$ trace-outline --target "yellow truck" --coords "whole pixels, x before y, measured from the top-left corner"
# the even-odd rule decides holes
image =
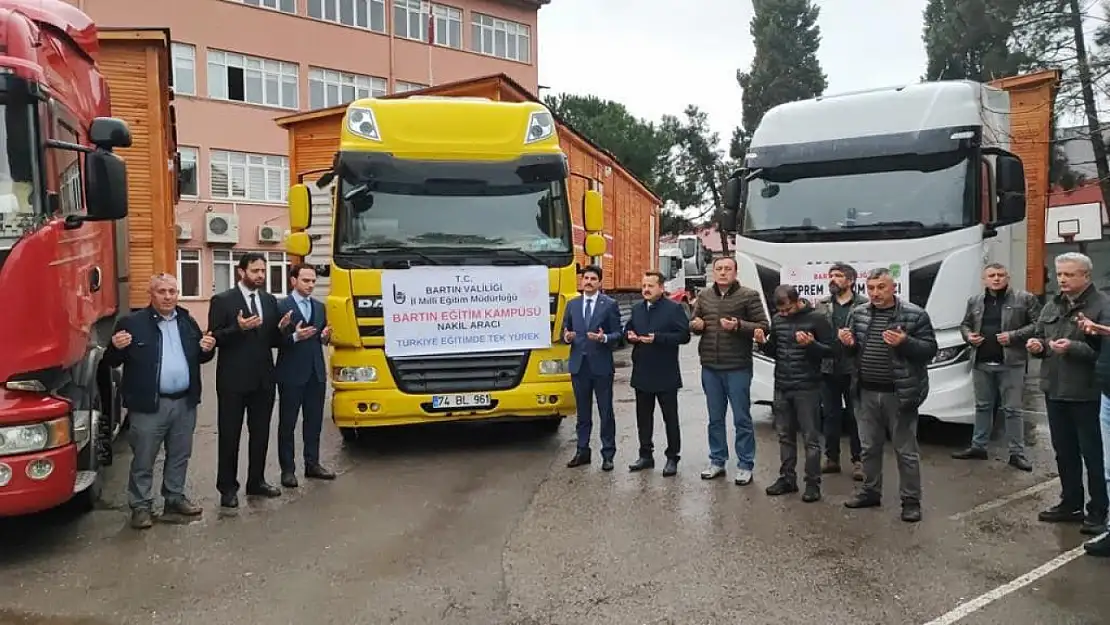
[[[326,305],[331,331],[332,418],[347,441],[374,427],[465,420],[529,420],[554,433],[563,418],[576,413],[568,368],[569,348],[561,339],[566,302],[577,295],[577,277],[567,181],[570,174],[552,114],[543,105],[460,97],[414,97],[406,99],[364,99],[351,102],[343,116],[339,148],[330,171],[314,184],[319,188],[331,187],[331,230]],[[289,192],[290,232],[285,245],[292,256],[306,258],[320,241],[308,232],[312,225],[311,192],[305,184],[295,184]],[[583,198],[586,255],[592,257],[604,255],[602,196],[591,190]]]

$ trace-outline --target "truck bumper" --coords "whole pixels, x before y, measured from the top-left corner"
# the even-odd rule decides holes
[[[77,471],[77,450],[74,444],[58,448],[34,453],[11,456],[0,456],[0,473],[7,474],[1,467],[9,467],[11,474],[10,482],[0,487],[0,517],[30,514],[54,508],[70,500],[74,495]],[[28,469],[33,465],[40,468],[44,462],[52,467],[47,477],[35,480],[28,476]]]
[[[332,400],[332,419],[339,428],[390,426],[455,421],[507,420],[570,416],[577,412],[570,379],[559,382],[524,383],[511,390],[491,392],[493,408],[479,410],[463,408],[447,412],[430,410],[432,395],[415,395],[405,394],[395,389],[335,389]]]
[[[960,424],[972,424],[974,420],[974,398],[970,363],[962,362],[953,365],[929,369],[930,392],[925,402],[919,409],[919,414],[935,418],[939,421]],[[758,403],[770,405],[773,399],[773,384],[774,364],[765,359],[753,358],[753,381],[751,391],[752,404]]]

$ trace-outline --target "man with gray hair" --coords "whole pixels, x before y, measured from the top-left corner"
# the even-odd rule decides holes
[[[1061,488],[1061,499],[1058,504],[1039,513],[1039,521],[1051,523],[1082,523],[1080,533],[1097,536],[1105,531],[1110,504],[1103,474],[1103,449],[1099,422],[1101,391],[1096,379],[1095,366],[1100,350],[1100,340],[1084,331],[1084,320],[1097,320],[1108,307],[1106,298],[1091,283],[1092,262],[1085,254],[1065,253],[1054,258],[1059,293],[1047,301],[1041,312],[1032,337],[1026,343],[1026,349],[1033,357],[1042,359],[1040,387],[1044,393],[1052,445],[1054,449]],[[1087,488],[1090,499],[1084,512],[1083,466],[1087,468]]]
[[[213,359],[216,341],[211,334],[203,331],[185,308],[178,306],[179,289],[176,277],[164,273],[153,276],[150,285],[150,305],[119,319],[104,358],[109,366],[123,366],[122,393],[124,406],[128,408],[129,434],[133,455],[127,489],[133,529],[145,529],[152,526],[152,487],[154,467],[160,448],[164,445],[166,451],[162,489],[165,513],[191,517],[201,514],[201,508],[190,502],[184,492],[196,421],[196,409],[201,397],[200,365]]]
[[[927,366],[937,352],[935,332],[928,314],[923,308],[897,297],[893,276],[887,268],[878,268],[868,273],[867,288],[870,303],[853,309],[846,327],[838,330],[838,338],[848,352],[856,356],[855,383],[858,400],[856,415],[862,451],[863,483],[858,493],[843,505],[852,509],[881,506],[883,449],[888,433],[895,449],[900,483],[899,493],[902,505],[901,519],[906,522],[918,522],[922,519],[921,496],[920,454],[917,437],[918,409],[929,393]]]
[[[969,298],[960,331],[965,341],[970,344],[974,394],[976,403],[974,428],[970,447],[952,454],[955,459],[988,459],[987,447],[992,429],[996,405],[1000,404],[1005,417],[1006,431],[1009,440],[1008,465],[1023,471],[1032,471],[1032,466],[1025,455],[1023,404],[1025,374],[1028,360],[1025,343],[1033,334],[1042,305],[1032,293],[1011,287],[1009,273],[1003,264],[993,263],[986,266],[983,273],[983,291]]]

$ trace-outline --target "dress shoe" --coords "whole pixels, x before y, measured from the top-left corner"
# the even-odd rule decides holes
[[[1080,528],[1080,533],[1086,535],[1097,536],[1106,532],[1107,528],[1106,518],[1093,516],[1088,515],[1084,520]]]
[[[245,487],[247,496],[258,496],[270,498],[280,497],[282,493],[280,489],[264,481]]]
[[[655,464],[653,459],[649,457],[640,457],[628,467],[630,472],[636,472],[648,469],[654,468]]]
[[[1038,520],[1042,522],[1051,523],[1081,523],[1084,519],[1084,514],[1082,509],[1070,509],[1061,504],[1038,513]]]
[[[226,494],[222,494],[220,498],[220,506],[224,508],[234,509],[239,507],[239,501],[238,496],[234,493],[230,493]]]
[[[590,464],[591,462],[591,455],[587,452],[578,451],[566,465],[569,468],[573,468]]]
[[[602,463],[601,470],[608,472],[614,470],[614,463],[612,459],[604,459]]]
[[[818,502],[821,498],[821,493],[820,486],[815,482],[807,482],[804,492],[802,496],[802,501],[806,503],[811,503]]]
[[[320,465],[312,465],[305,468],[305,477],[309,479],[328,480],[332,480],[336,479],[336,474],[330,470]]]
[[[821,469],[821,474],[839,474],[842,470],[840,463],[834,460],[826,458],[823,462]]]
[[[150,510],[141,508],[139,509],[133,509],[131,514],[130,523],[131,528],[140,530],[145,529],[150,529],[153,525],[153,517]]]
[[[765,491],[768,496],[778,496],[798,492],[797,482],[781,475],[773,484],[767,487]]]
[[[986,449],[974,447],[970,447],[966,449],[952,453],[951,456],[954,459],[966,460],[970,459],[981,460],[988,460],[988,453]]]
[[[299,485],[297,478],[293,472],[282,472],[280,478],[280,482],[283,487],[288,488],[297,488]]]
[[[194,504],[186,498],[181,498],[174,500],[166,501],[164,508],[164,513],[188,517],[192,517],[200,515],[204,509]]]
[[[852,479],[855,481],[860,482],[864,481],[865,477],[862,464],[860,461],[853,461],[853,468]]]
[[[1104,534],[1103,536],[1085,543],[1084,547],[1086,554],[1095,557],[1110,557],[1110,534]]]
[[[1015,455],[1011,455],[1008,462],[1009,465],[1019,470],[1026,472],[1031,472],[1033,468],[1032,464],[1024,457]]]
[[[908,523],[914,523],[922,521],[922,511],[920,503],[911,501],[903,502],[901,514],[901,520]]]
[[[675,459],[668,459],[661,474],[665,477],[669,477],[673,476],[677,474],[678,461]]]
[[[846,508],[853,509],[858,509],[878,507],[881,506],[881,498],[877,496],[868,494],[859,493],[843,503]]]

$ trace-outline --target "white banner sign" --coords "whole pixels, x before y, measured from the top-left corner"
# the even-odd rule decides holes
[[[386,354],[391,357],[402,357],[547,348],[551,345],[548,270],[545,266],[512,267],[448,266],[423,266],[400,270],[382,271],[382,293]]]
[[[836,263],[818,263],[812,264],[784,265],[780,271],[780,283],[796,286],[800,295],[804,298],[815,300],[829,295],[829,269]],[[895,282],[895,294],[903,298],[909,298],[909,266],[904,262],[853,261],[844,263],[852,266],[857,272],[856,292],[866,296],[866,277],[869,272],[878,268],[889,269]]]

